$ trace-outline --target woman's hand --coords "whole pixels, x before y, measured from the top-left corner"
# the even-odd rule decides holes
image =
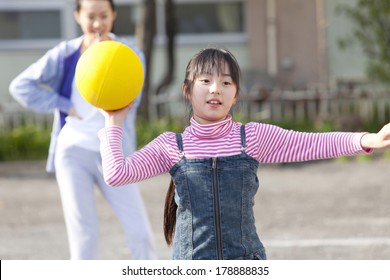
[[[116,110],[109,110],[99,109],[99,110],[103,115],[105,118],[105,124],[106,126],[115,125],[122,126],[124,120],[126,116],[133,106],[135,101],[132,101],[131,103],[123,108]]]
[[[68,116],[77,118],[78,119],[82,119],[78,114],[74,107],[71,107],[68,113],[67,112]]]
[[[363,135],[361,139],[361,144],[363,148],[370,149],[376,149],[390,147],[390,123],[388,123],[377,133],[371,133]]]

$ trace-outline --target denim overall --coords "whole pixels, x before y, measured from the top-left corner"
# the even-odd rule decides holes
[[[182,156],[181,160],[173,166],[170,172],[175,185],[175,201],[178,206],[176,214],[176,223],[173,248],[173,259],[266,259],[265,250],[256,232],[253,208],[254,204],[254,198],[259,186],[257,175],[258,163],[255,159],[245,153],[245,128],[241,126],[241,154],[223,157],[200,159],[185,159],[181,134],[177,134],[177,139],[179,150]]]

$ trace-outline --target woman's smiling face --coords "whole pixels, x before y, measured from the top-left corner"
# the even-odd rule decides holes
[[[113,25],[116,18],[116,12],[112,8],[109,1],[97,0],[81,0],[80,3],[80,9],[74,13],[77,22],[80,26],[85,36],[87,41],[102,40],[107,40],[109,39],[108,35],[111,30]]]

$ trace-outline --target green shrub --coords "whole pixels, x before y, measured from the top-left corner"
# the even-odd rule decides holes
[[[390,149],[388,149],[383,152],[383,157],[386,159],[390,160]]]
[[[21,160],[39,160],[46,159],[48,152],[51,128],[44,129],[30,124],[21,126],[13,129],[2,129],[0,132],[0,161]],[[138,148],[142,147],[163,132],[168,131],[178,132],[182,131],[183,127],[180,122],[165,118],[152,122],[138,120],[136,129],[137,133]]]
[[[184,126],[180,120],[174,120],[170,118],[162,118],[156,121],[151,122],[143,120],[139,118],[137,122],[137,128],[136,126],[137,136],[137,143],[138,148],[141,148],[162,133],[167,131],[176,132],[182,132]]]
[[[51,128],[41,128],[30,124],[26,124],[14,129],[4,129],[0,130],[0,161],[13,160],[37,160],[46,159],[48,151],[50,139],[50,132]],[[187,120],[183,119],[162,118],[156,121],[150,122],[138,118],[136,129],[137,135],[138,148],[142,147],[146,144],[165,131],[182,132],[184,128],[188,124]],[[288,129],[293,129],[299,131],[336,131],[332,122],[323,122],[316,127],[311,123],[307,121],[298,122],[286,121],[272,123]],[[378,124],[374,122],[370,124],[365,124],[364,128],[368,131],[376,131]],[[233,119],[246,123],[246,121],[238,116]],[[384,158],[390,158],[390,153],[385,151]],[[341,161],[346,159],[339,159]]]
[[[9,160],[36,160],[45,159],[47,156],[50,137],[50,130],[41,128],[31,125],[26,125],[10,130],[5,129],[0,132],[0,160],[4,161]]]

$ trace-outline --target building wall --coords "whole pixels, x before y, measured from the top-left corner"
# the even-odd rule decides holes
[[[335,11],[338,5],[343,4],[353,5],[357,0],[326,0],[325,12],[326,14],[326,43],[329,83],[332,84],[336,84],[341,82],[350,80],[355,81],[361,81],[366,79],[365,70],[365,57],[361,48],[357,44],[345,50],[340,50],[338,43],[339,39],[343,38],[348,35],[349,35],[353,27],[351,22],[344,16],[338,15]]]
[[[8,91],[8,87],[11,80],[18,74],[33,62],[40,58],[47,50],[62,40],[70,39],[76,36],[75,29],[75,23],[73,19],[73,1],[65,0],[56,0],[56,5],[62,5],[65,7],[63,12],[64,28],[63,32],[64,37],[57,40],[46,41],[37,45],[35,42],[27,42],[21,46],[14,48],[11,43],[8,47],[0,46],[0,104],[6,104],[13,101]],[[231,40],[227,39],[214,41],[209,35],[204,38],[196,41],[192,40],[177,40],[176,63],[176,67],[175,80],[171,87],[173,94],[180,94],[181,84],[187,62],[192,55],[200,49],[210,45],[215,45],[228,48],[233,51],[243,69],[251,68],[247,45],[245,41],[235,39]],[[166,62],[165,55],[165,44],[160,35],[156,39],[156,43],[153,55],[152,69],[148,69],[152,74],[152,86],[157,86],[164,74],[164,66]],[[23,5],[27,1],[0,0],[0,8],[6,4],[2,1],[7,1],[13,5]],[[30,3],[48,3],[48,1],[34,0],[26,0]],[[161,5],[163,1],[157,0],[157,3]],[[116,0],[117,4],[122,0]],[[136,3],[140,0],[132,0]],[[135,40],[133,36],[130,40]]]
[[[321,39],[322,34],[318,24],[321,14],[318,13],[317,4],[321,1],[299,0],[254,0],[248,2],[248,47],[253,69],[259,72],[259,75],[263,76],[263,83],[267,84],[276,85],[282,88],[303,88],[308,85],[326,82],[323,69],[325,65],[321,57],[320,48]]]
[[[318,36],[316,6],[316,1],[300,0],[279,0],[277,3],[277,24],[278,34],[277,39],[278,43],[277,47],[278,53],[278,80],[281,87],[291,88],[305,88],[308,84],[319,83],[319,78],[318,65],[319,61],[318,52]]]
[[[175,80],[171,88],[174,93],[180,95],[180,85],[182,81],[186,64],[188,60],[196,51],[208,45],[216,45],[229,48],[236,55],[244,73],[256,72],[255,77],[259,83],[284,88],[303,88],[307,86],[336,81],[342,79],[364,79],[364,57],[358,48],[342,52],[336,44],[339,37],[350,32],[351,26],[346,19],[335,15],[334,8],[340,3],[352,3],[348,0],[245,0],[245,20],[246,32],[241,38],[229,38],[222,41],[215,41],[211,36],[199,37],[201,40],[177,40],[176,65]],[[42,45],[31,44],[27,42],[17,48],[0,46],[0,105],[11,101],[8,91],[8,86],[12,78],[45,53],[47,49],[55,45],[61,40],[69,39],[75,36],[75,24],[72,18],[73,8],[73,1],[63,0],[50,1],[28,0],[23,1],[5,0],[0,0],[0,8],[5,5],[22,5],[40,3],[49,3],[66,7],[63,14],[64,28],[63,32],[64,38],[49,41]],[[153,85],[157,85],[161,79],[164,72],[165,57],[163,40],[157,38],[151,71]],[[275,5],[275,11],[270,10],[271,5]],[[161,4],[163,0],[156,0]]]
[[[267,52],[268,54],[267,45],[267,20],[266,16],[267,12],[266,8],[267,0],[252,0],[247,2],[247,6],[246,13],[247,17],[246,19],[247,25],[248,39],[248,48],[252,69],[260,71],[267,72]]]
[[[275,80],[275,84],[282,88],[303,88],[322,85],[335,85],[342,81],[361,81],[366,79],[364,68],[365,62],[365,57],[360,47],[355,46],[345,51],[339,48],[338,40],[350,34],[353,26],[347,18],[337,14],[335,10],[338,5],[343,4],[354,5],[357,0],[250,0],[248,4],[247,14],[248,18],[248,43],[249,55],[253,69],[257,70],[262,76],[269,76]],[[276,70],[272,71],[269,63],[274,55]],[[269,7],[272,3],[277,7],[273,15],[269,11]],[[273,25],[274,27],[275,39],[272,35]],[[275,51],[269,48],[275,45]]]

